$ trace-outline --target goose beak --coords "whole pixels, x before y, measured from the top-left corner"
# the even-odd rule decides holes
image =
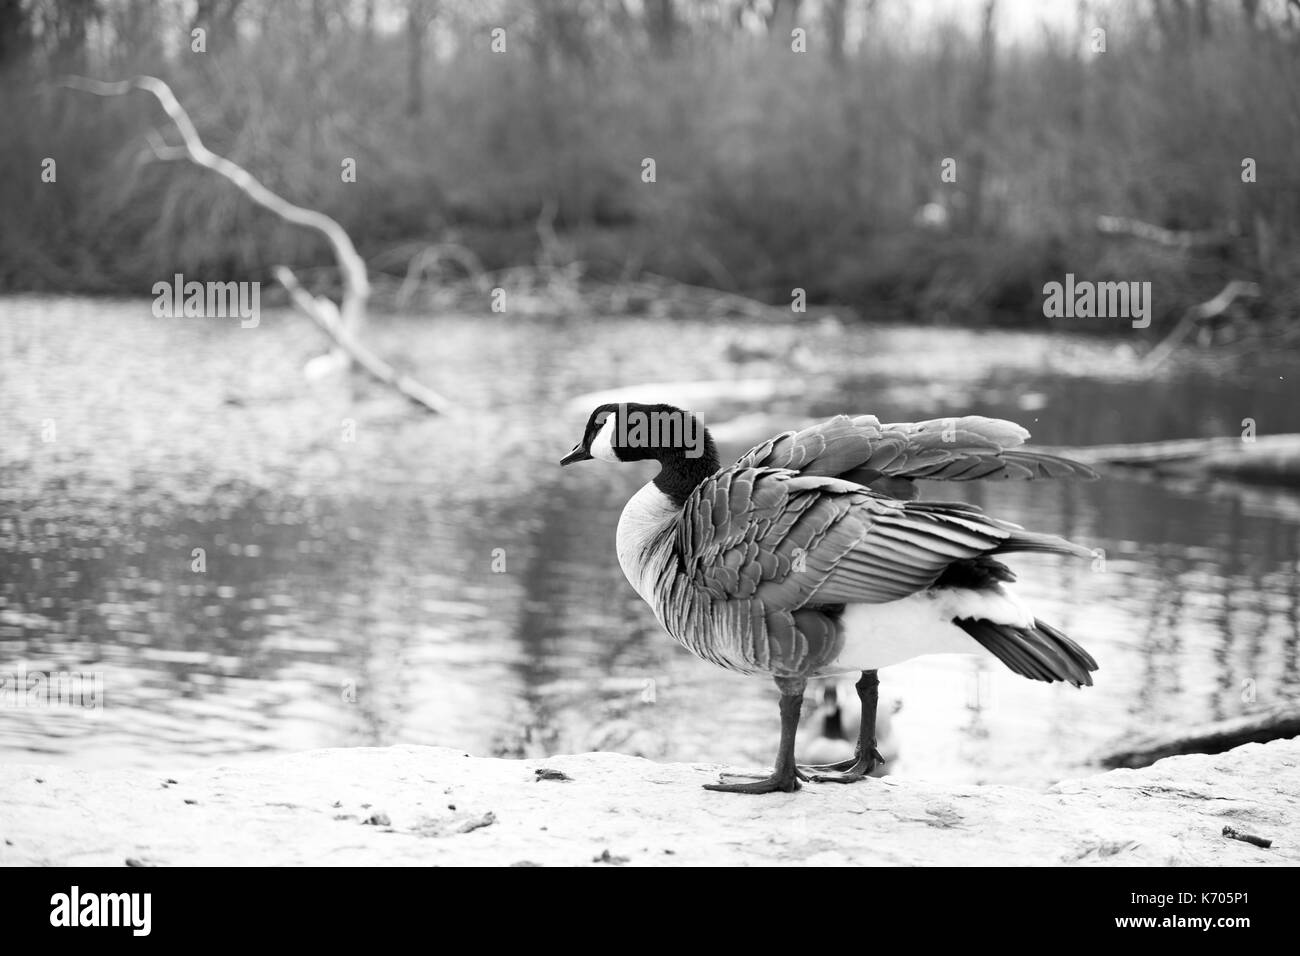
[[[590,453],[578,442],[571,451],[562,458],[559,463],[561,467],[578,462],[592,459]]]

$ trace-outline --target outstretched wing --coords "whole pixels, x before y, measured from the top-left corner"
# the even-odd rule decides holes
[[[728,667],[794,674],[810,673],[836,659],[844,642],[838,618],[844,604],[895,601],[933,586],[953,564],[1012,549],[1090,553],[1052,536],[1034,534],[984,514],[969,506],[897,501],[836,477],[805,475],[786,469],[754,468],[735,465],[708,478],[688,497],[677,523],[675,547],[683,566],[671,575],[670,592],[660,610],[668,630],[703,657]],[[704,617],[714,621],[715,628],[702,637],[697,632]]]
[[[803,475],[838,477],[904,500],[916,497],[914,479],[953,480],[1061,478],[1097,478],[1096,472],[1084,465],[1061,457],[1020,449],[1030,433],[1010,421],[974,416],[931,420],[917,423],[882,424],[874,415],[840,416],[799,431],[786,432],[753,448],[738,460],[738,466],[791,469]]]

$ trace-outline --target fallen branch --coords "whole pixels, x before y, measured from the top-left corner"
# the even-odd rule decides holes
[[[1102,215],[1097,218],[1097,230],[1104,234],[1128,235],[1167,247],[1184,248],[1213,245],[1230,240],[1232,236],[1228,233],[1215,230],[1189,231],[1181,230],[1172,230],[1139,220],[1125,217]]]
[[[295,304],[324,330],[343,351],[376,380],[391,387],[413,402],[435,412],[442,412],[450,409],[450,402],[408,376],[402,374],[359,343],[341,321],[337,308],[331,300],[313,296],[299,284],[291,270],[283,266],[276,266],[273,271],[278,281],[285,287]]]
[[[1256,283],[1232,280],[1212,299],[1189,308],[1172,331],[1142,358],[1143,370],[1151,371],[1167,360],[1188,335],[1199,325],[1223,314],[1238,298],[1259,296],[1259,288]]]
[[[1264,712],[1220,721],[1178,733],[1145,737],[1103,755],[1099,763],[1109,768],[1139,768],[1148,766],[1165,757],[1195,753],[1215,754],[1224,752],[1247,743],[1259,743],[1300,736],[1300,704],[1288,703]]]
[[[254,202],[290,223],[317,231],[328,239],[343,278],[341,305],[336,307],[332,301],[307,294],[287,267],[277,265],[273,272],[297,305],[331,336],[336,345],[370,374],[433,412],[445,411],[451,404],[433,391],[398,373],[363,346],[354,336],[364,322],[370,289],[366,266],[343,227],[327,214],[295,205],[267,188],[243,167],[207,149],[189,115],[164,80],[145,75],[110,83],[76,75],[63,78],[62,86],[100,96],[120,96],[137,89],[150,93],[158,101],[181,136],[182,146],[169,145],[153,130],[147,138],[156,158],[166,160],[187,159],[226,178]]]
[[[410,259],[406,274],[396,295],[396,303],[399,309],[406,309],[426,272],[444,260],[450,260],[459,264],[480,292],[488,292],[489,286],[481,261],[473,251],[456,243],[440,243],[425,247]]]

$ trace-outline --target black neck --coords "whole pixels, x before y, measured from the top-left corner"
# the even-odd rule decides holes
[[[653,480],[657,488],[672,499],[680,507],[698,485],[718,471],[720,462],[715,444],[707,429],[703,429],[703,439],[702,453],[695,457],[690,457],[680,448],[664,449],[658,459],[663,467]]]

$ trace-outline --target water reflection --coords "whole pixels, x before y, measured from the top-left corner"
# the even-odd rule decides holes
[[[771,350],[736,351],[748,327],[645,320],[600,324],[501,318],[380,320],[371,333],[378,346],[456,397],[464,411],[448,418],[420,418],[366,384],[304,383],[299,369],[319,348],[314,331],[288,314],[267,315],[258,330],[152,319],[145,304],[86,300],[0,299],[0,668],[102,671],[107,699],[99,716],[53,709],[0,710],[0,756],[88,766],[176,766],[203,758],[327,746],[427,743],[511,755],[604,748],[675,760],[766,762],[775,743],[774,693],[764,681],[730,675],[697,661],[665,637],[622,577],[613,554],[613,529],[624,500],[650,475],[640,467],[556,468],[586,416],[566,406],[574,394],[636,381],[785,378],[781,392],[756,408],[766,414],[732,430],[724,456],[783,426],[845,410],[871,410],[895,421],[970,410],[1022,420],[1047,445],[1237,433],[1248,416],[1264,431],[1300,431],[1300,409],[1285,366],[1234,380],[1205,375],[1159,382],[1045,371],[1042,339],[897,329],[771,327]],[[1237,714],[1300,692],[1296,647],[1300,633],[1300,511],[1294,500],[1251,489],[1114,479],[1092,484],[931,486],[928,496],[963,497],[1002,517],[1069,536],[1100,553],[1096,563],[1018,556],[1023,591],[1039,613],[1083,641],[1103,665],[1093,690],[1047,687],[964,658],[914,661],[884,672],[882,693],[897,701],[898,772],[931,777],[1036,783],[1078,770],[1101,744],[1137,730]],[[713,421],[756,412],[753,403],[718,401]],[[1055,339],[1050,347],[1086,357],[1098,347]],[[799,343],[797,381],[781,357]]]

